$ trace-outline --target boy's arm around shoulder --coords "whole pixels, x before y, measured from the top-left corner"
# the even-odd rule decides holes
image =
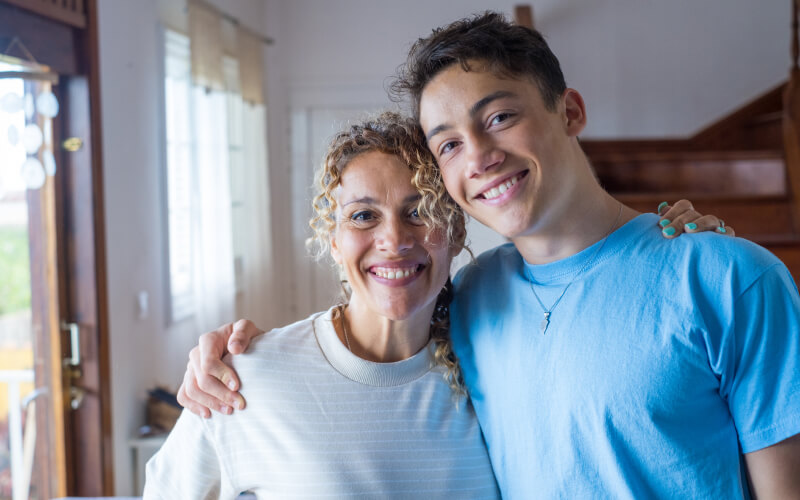
[[[178,392],[178,400],[180,404],[198,416],[210,418],[212,409],[224,414],[230,414],[234,409],[244,409],[246,402],[238,391],[241,384],[236,372],[232,367],[222,361],[226,353],[239,354],[246,350],[253,339],[266,333],[247,320],[240,320],[235,323],[226,324],[213,331],[203,334],[199,339],[198,345],[190,351],[189,360],[183,381]]]

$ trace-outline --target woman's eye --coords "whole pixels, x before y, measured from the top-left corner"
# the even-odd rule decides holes
[[[350,217],[351,221],[362,222],[369,221],[373,219],[373,215],[367,211],[360,211],[353,213]]]
[[[424,223],[419,213],[419,210],[415,208],[416,209],[414,209],[410,211],[408,216],[411,224],[416,225],[423,225]]]

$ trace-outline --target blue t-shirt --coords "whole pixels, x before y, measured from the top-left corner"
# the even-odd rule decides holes
[[[746,488],[740,454],[758,450],[800,433],[800,295],[786,267],[768,251],[745,240],[706,233],[666,241],[660,234],[655,214],[640,215],[613,233],[595,258],[600,242],[566,259],[543,265],[528,265],[512,244],[490,250],[460,272],[455,280],[457,295],[451,309],[453,340],[504,498],[737,498]],[[544,312],[531,291],[531,282],[545,306],[550,307],[573,277],[588,263],[587,269],[572,283],[553,312],[545,335],[539,331]]]

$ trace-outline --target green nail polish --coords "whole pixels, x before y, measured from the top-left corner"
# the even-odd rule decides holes
[[[660,214],[663,208],[665,208],[669,204],[665,201],[659,204],[657,209],[657,213]]]
[[[669,227],[667,228],[666,228],[662,231],[664,235],[669,236],[671,236],[675,234],[676,230],[674,227]]]
[[[696,223],[689,223],[685,225],[686,229],[691,230],[696,230],[698,226],[697,225]]]
[[[668,219],[664,219],[660,221],[659,224],[662,227],[664,227],[670,224],[672,222]]]
[[[717,230],[718,232],[723,234],[727,233],[727,229],[724,227],[718,227]]]

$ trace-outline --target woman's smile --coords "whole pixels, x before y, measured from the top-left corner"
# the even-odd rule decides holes
[[[449,276],[450,252],[442,231],[429,231],[417,211],[420,195],[411,183],[412,173],[398,156],[372,151],[361,155],[350,161],[343,171],[337,194],[338,204],[336,228],[331,241],[331,251],[334,258],[343,268],[352,291],[351,306],[365,306],[373,314],[393,320],[408,320],[420,315],[430,315],[438,294]]]
[[[420,272],[425,268],[424,264],[409,262],[398,262],[396,263],[388,263],[370,266],[369,271],[376,280],[388,286],[404,286],[414,281],[420,276]]]

